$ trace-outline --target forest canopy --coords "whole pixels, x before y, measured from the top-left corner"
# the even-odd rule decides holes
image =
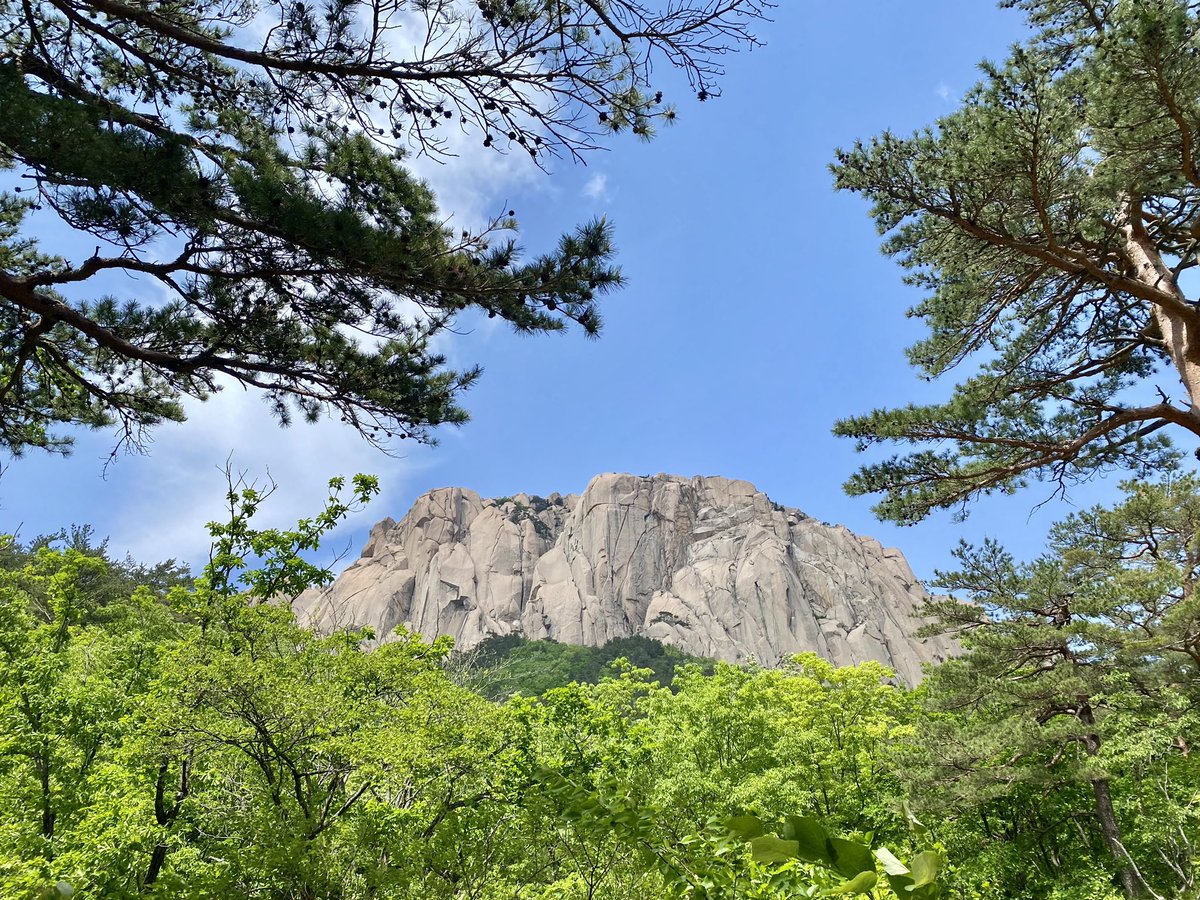
[[[837,895],[928,900],[938,897],[1085,900],[1195,896],[1200,765],[1194,752],[1200,685],[1194,585],[1200,566],[1200,483],[1190,477],[1129,486],[1122,502],[1064,520],[1044,557],[1022,564],[994,545],[961,548],[962,570],[941,577],[961,598],[931,601],[932,627],[959,635],[966,654],[940,666],[914,691],[878,662],[840,668],[804,653],[778,668],[688,663],[653,641],[627,644],[643,660],[676,662],[669,685],[625,658],[594,674],[590,662],[611,652],[504,642],[457,659],[447,637],[428,642],[403,631],[371,651],[358,630],[319,635],[300,626],[280,599],[331,577],[302,554],[377,490],[373,478],[334,483],[326,510],[291,529],[260,529],[253,520],[263,494],[248,484],[231,489],[229,521],[214,524],[212,561],[194,578],[171,563],[150,567],[112,559],[85,529],[2,547],[0,584],[0,894],[17,897],[467,898],[761,900]]]
[[[638,638],[589,649],[503,637],[468,649],[443,636],[305,627],[290,602],[334,574],[314,561],[326,537],[380,492],[373,476],[331,480],[326,505],[291,528],[260,525],[269,490],[231,482],[202,568],[115,558],[87,527],[34,539],[0,536],[0,897],[297,900],[779,900],[840,896],[883,900],[1196,900],[1200,895],[1200,598],[1200,478],[1179,472],[1169,434],[1200,433],[1200,318],[1186,291],[1200,241],[1195,129],[1200,122],[1200,30],[1194,5],[1173,0],[1010,0],[1028,13],[1036,36],[993,65],[954,113],[909,138],[886,134],[838,154],[837,186],[867,196],[889,251],[926,295],[911,312],[929,328],[909,357],[926,378],[965,373],[946,402],[848,417],[837,428],[865,448],[895,442],[908,453],[863,467],[850,490],[883,495],[879,513],[902,523],[1043,477],[1061,486],[1116,467],[1135,471],[1118,499],[1061,520],[1040,556],[1023,560],[995,539],[962,544],[921,613],[963,651],[910,686],[877,661],[839,668],[810,652],[767,666],[701,660]],[[0,256],[0,451],[67,450],[72,428],[116,426],[128,445],[230,382],[261,391],[279,421],[335,414],[381,448],[465,417],[458,398],[479,372],[452,370],[432,342],[470,309],[530,332],[599,328],[599,298],[621,284],[609,223],[595,219],[528,261],[509,237],[516,216],[506,210],[479,231],[456,232],[411,168],[413,154],[449,155],[449,131],[491,152],[574,160],[621,131],[644,137],[677,114],[654,71],[670,70],[699,103],[717,95],[723,55],[754,44],[762,0],[672,0],[654,9],[630,0],[272,0],[0,0]],[[83,249],[42,247],[34,225],[51,217],[71,229]],[[422,33],[414,54],[393,53],[398,27]],[[107,293],[112,274],[137,276],[129,297]]]

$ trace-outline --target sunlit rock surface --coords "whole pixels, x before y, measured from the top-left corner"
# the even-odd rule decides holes
[[[598,646],[615,637],[646,635],[698,655],[773,665],[794,653],[811,649],[841,666],[875,658],[891,667],[910,685],[920,680],[922,662],[942,660],[956,649],[948,639],[913,637],[921,622],[913,614],[927,595],[899,551],[774,503],[749,483],[724,478],[606,474],[595,477],[582,495],[485,499],[464,488],[437,489],[422,496],[402,520],[385,519],[374,527],[362,554],[327,590],[305,592],[294,604],[302,619],[323,628],[369,625],[381,639],[400,624],[428,638],[449,634],[463,650],[493,635],[520,634],[528,638]]]

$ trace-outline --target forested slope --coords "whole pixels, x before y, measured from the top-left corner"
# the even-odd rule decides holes
[[[234,516],[214,530],[213,562],[194,580],[170,564],[149,568],[109,559],[84,530],[27,545],[9,540],[0,561],[0,894],[7,897],[524,898],[798,897],[817,891],[912,897],[1104,898],[1131,888],[1144,896],[1193,897],[1200,765],[1197,760],[1194,582],[1200,485],[1192,479],[1131,487],[1124,504],[1067,520],[1044,559],[1019,565],[996,547],[962,549],[963,571],[945,577],[975,595],[930,610],[962,636],[967,655],[936,669],[918,691],[904,689],[878,662],[840,669],[808,653],[777,669],[694,663],[647,641],[620,649],[666,676],[617,658],[597,673],[604,652],[547,644],[487,647],[466,667],[445,638],[431,644],[409,637],[367,650],[362,631],[319,636],[297,625],[287,605],[269,601],[330,577],[296,554],[374,488],[360,478],[357,501],[339,502],[293,531],[255,530],[249,516],[259,499],[251,488],[232,495]],[[1155,559],[1130,561],[1129,547],[1152,539]]]

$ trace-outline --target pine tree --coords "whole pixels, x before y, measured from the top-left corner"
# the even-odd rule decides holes
[[[596,299],[621,284],[608,223],[591,221],[527,262],[506,232],[517,227],[511,210],[479,231],[451,232],[429,189],[404,166],[411,152],[451,157],[445,135],[455,130],[495,152],[528,154],[535,164],[558,154],[577,158],[617,130],[645,137],[676,113],[650,80],[656,62],[681,70],[701,101],[716,94],[722,54],[757,42],[748,29],[769,4],[756,0],[694,0],[653,8],[628,0],[481,0],[472,4],[443,0],[52,0],[30,3],[0,0],[0,165],[10,170],[12,189],[0,194],[0,448],[67,450],[71,440],[59,427],[118,425],[124,442],[137,447],[151,425],[183,417],[182,398],[206,398],[230,380],[263,392],[280,423],[336,414],[381,447],[402,438],[430,439],[429,426],[466,419],[457,399],[479,370],[451,371],[430,343],[461,311],[473,307],[527,332],[559,331],[574,322],[590,335],[600,327]],[[44,249],[34,237],[38,209],[75,235],[64,247]],[[128,296],[108,296],[98,287],[115,272],[138,277]],[[96,248],[72,256],[71,245]]]
[[[959,810],[977,808],[1020,829],[1019,810],[1027,806],[1039,840],[1083,808],[1129,897],[1185,889],[1168,882],[1193,868],[1192,848],[1176,848],[1162,836],[1163,824],[1148,814],[1135,835],[1123,826],[1113,780],[1122,772],[1141,771],[1145,782],[1133,784],[1134,810],[1144,809],[1158,791],[1152,785],[1159,776],[1177,786],[1198,775],[1188,757],[1198,724],[1194,711],[1200,695],[1200,623],[1194,586],[1200,578],[1200,478],[1172,476],[1155,483],[1127,482],[1123,501],[1112,508],[1098,507],[1070,517],[1053,528],[1048,553],[1030,563],[1019,563],[996,542],[958,548],[959,571],[938,574],[938,585],[958,595],[930,601],[926,610],[937,622],[930,630],[960,636],[965,654],[934,671],[925,688],[934,708],[956,714],[932,719],[923,746],[925,795],[939,795]]]
[[[958,110],[910,138],[885,133],[839,153],[833,169],[838,187],[868,197],[888,252],[908,270],[906,281],[928,293],[909,313],[928,325],[928,336],[907,351],[924,378],[935,379],[966,363],[970,370],[945,403],[875,411],[838,422],[837,433],[857,439],[860,450],[878,444],[918,445],[916,450],[865,466],[847,483],[851,494],[880,493],[879,515],[905,524],[919,520],[932,509],[957,507],[980,493],[1017,490],[1031,478],[1050,479],[1059,486],[1115,466],[1145,472],[1169,460],[1168,434],[1200,436],[1200,312],[1185,283],[1200,247],[1200,166],[1196,156],[1200,111],[1200,20],[1194,6],[1181,0],[1007,0],[1027,11],[1036,35],[1004,62],[983,64],[984,78]]]

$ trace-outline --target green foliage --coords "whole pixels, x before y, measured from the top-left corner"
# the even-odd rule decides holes
[[[23,897],[87,869],[101,886],[111,885],[107,867],[127,867],[132,863],[134,832],[124,832],[125,814],[116,796],[108,796],[108,785],[122,777],[108,750],[132,732],[133,723],[126,718],[136,698],[146,691],[159,670],[164,646],[176,636],[176,625],[149,588],[138,588],[115,609],[110,595],[102,606],[87,592],[108,574],[104,558],[70,546],[60,549],[44,546],[17,554],[0,573],[0,719],[4,724],[0,746],[0,808],[7,810],[0,838],[0,894]],[[109,821],[108,842],[96,834],[99,821]]]
[[[230,520],[211,528],[215,542],[211,561],[189,589],[175,584],[164,596],[142,586],[121,601],[109,597],[103,626],[86,624],[95,606],[86,591],[109,566],[102,555],[43,546],[13,554],[0,576],[0,599],[4,603],[0,708],[7,727],[0,749],[0,793],[9,812],[0,828],[0,893],[25,897],[65,880],[81,897],[160,896],[355,896],[413,876],[402,864],[378,872],[362,858],[364,832],[385,833],[397,812],[425,826],[482,789],[482,771],[502,753],[489,704],[449,684],[440,668],[450,642],[396,641],[367,654],[357,633],[317,637],[296,625],[282,595],[328,578],[299,555],[376,489],[374,479],[358,477],[353,502],[340,500],[341,480],[334,480],[326,510],[291,530],[257,530],[249,522],[264,493],[246,485],[230,491]],[[414,781],[423,786],[398,809],[380,799]],[[371,847],[405,860],[410,846]],[[257,569],[246,564],[251,552],[260,559]],[[484,756],[461,756],[466,746]]]
[[[898,825],[890,804],[897,789],[890,763],[890,748],[911,738],[913,706],[908,692],[888,682],[893,674],[878,662],[840,669],[813,654],[801,654],[790,667],[779,670],[744,669],[719,662],[711,676],[695,668],[686,669],[674,680],[675,695],[657,694],[649,724],[657,751],[652,764],[655,778],[650,797],[664,807],[679,811],[698,825],[712,815],[731,815],[747,811],[778,820],[797,811],[818,816],[832,827],[852,831],[894,832]]]
[[[933,509],[960,507],[976,495],[1017,490],[1034,477],[1063,485],[1116,466],[1142,474],[1159,469],[1174,457],[1166,438],[1169,428],[1200,435],[1200,380],[1192,348],[1200,316],[1185,290],[1188,269],[1195,267],[1200,193],[1194,150],[1200,119],[1199,19],[1194,5],[1177,0],[1082,2],[1055,0],[1012,0],[1028,13],[1036,34],[1002,63],[984,63],[984,80],[968,92],[959,109],[909,138],[886,133],[839,152],[833,170],[837,186],[868,198],[887,252],[907,270],[905,281],[926,294],[908,313],[924,322],[929,334],[907,351],[921,377],[935,380],[966,364],[968,371],[944,403],[879,410],[840,421],[836,433],[855,439],[859,448],[893,444],[916,448],[865,466],[846,484],[851,494],[880,494],[879,516],[902,523],[916,522]]]
[[[330,574],[305,560],[323,535],[378,491],[374,478],[334,479],[324,510],[288,529],[258,529],[253,519],[273,488],[232,482],[224,521],[210,525],[214,550],[200,575],[112,560],[84,528],[0,550],[0,896],[98,897],[554,900],[787,900],[822,897],[1090,900],[1128,895],[1187,899],[1196,893],[1200,724],[1193,584],[1200,570],[1200,480],[1190,476],[1130,484],[1120,505],[1084,511],[1058,525],[1046,556],[1021,565],[995,545],[960,549],[961,571],[941,576],[959,596],[930,601],[938,627],[959,633],[965,651],[910,692],[877,662],[838,668],[810,653],[776,669],[686,663],[659,643],[635,640],[590,650],[508,638],[485,643],[465,668],[445,637],[429,643],[402,631],[375,649],[365,632],[312,633],[296,623],[287,600]]]
[[[116,560],[109,557],[106,540],[97,542],[91,526],[71,526],[54,534],[39,536],[25,545],[13,538],[0,539],[0,570],[15,571],[34,560],[41,551],[53,548],[73,551],[83,556],[100,560],[103,565],[86,567],[77,576],[81,596],[85,599],[85,607],[80,610],[80,624],[102,624],[110,613],[115,616],[121,615],[122,604],[138,590],[148,592],[157,599],[164,599],[172,588],[190,583],[189,571],[172,560],[152,566],[143,565],[131,559]]]
[[[957,840],[984,847],[977,877],[1037,896],[1059,881],[1062,867],[1110,871],[1128,896],[1184,896],[1194,887],[1197,863],[1190,836],[1200,825],[1190,799],[1200,785],[1200,770],[1188,751],[1197,732],[1198,660],[1194,587],[1200,567],[1200,481],[1193,475],[1126,483],[1123,502],[1078,513],[1054,527],[1048,553],[1032,562],[1019,564],[995,542],[959,548],[960,571],[940,574],[940,585],[961,595],[930,602],[939,629],[959,635],[966,655],[935,670],[923,689],[931,711],[910,760],[915,795],[937,815],[960,816]]]
[[[640,636],[613,639],[599,647],[571,645],[549,640],[530,641],[518,635],[490,637],[468,652],[456,655],[452,664],[460,681],[491,699],[500,700],[517,693],[538,697],[548,690],[575,682],[595,684],[610,673],[617,660],[623,660],[634,667],[650,671],[654,680],[665,686],[671,685],[677,671],[686,666],[699,666],[702,671],[712,672],[713,662],[692,656],[658,641]]]
[[[819,821],[810,817],[787,815],[779,835],[768,833],[763,823],[755,816],[737,816],[727,823],[730,830],[751,844],[754,861],[767,864],[788,863],[798,860],[816,868],[823,876],[815,879],[820,896],[874,894],[876,885],[885,880],[896,897],[918,900],[935,900],[942,895],[938,877],[944,865],[944,856],[938,850],[925,850],[913,857],[907,865],[885,847],[871,848],[870,842],[831,836]]]
[[[84,529],[24,546],[9,541],[0,555],[0,721],[0,894],[53,897],[62,885],[76,897],[531,898],[784,898],[862,878],[857,872],[833,882],[810,866],[756,862],[749,848],[725,827],[729,799],[795,801],[797,783],[821,769],[855,773],[857,788],[830,798],[840,819],[862,818],[861,797],[890,790],[895,780],[867,760],[895,736],[906,707],[881,666],[839,671],[812,656],[784,673],[687,664],[677,673],[675,693],[618,653],[670,667],[683,660],[654,641],[624,641],[578,662],[569,682],[497,704],[452,682],[448,639],[428,643],[403,634],[371,651],[358,631],[318,635],[296,625],[286,600],[299,589],[328,580],[328,573],[304,560],[325,533],[378,490],[374,479],[358,477],[351,484],[335,478],[324,511],[290,529],[257,529],[252,519],[273,488],[231,482],[226,521],[211,524],[213,551],[200,576],[185,581],[173,566],[148,569],[112,562]],[[737,762],[750,748],[751,730],[733,730],[740,716],[753,727],[768,720],[780,743],[754,772]],[[528,652],[538,661],[561,645],[495,643],[482,655],[495,668]],[[726,794],[704,810],[695,792],[696,779],[712,777]],[[719,762],[698,752],[716,739],[727,747]],[[845,868],[850,845],[831,837]]]

